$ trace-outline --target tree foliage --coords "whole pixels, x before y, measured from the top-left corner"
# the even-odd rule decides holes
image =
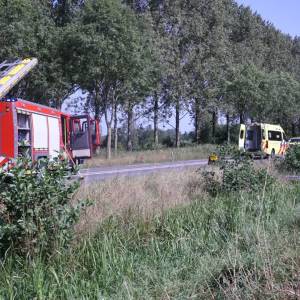
[[[0,54],[0,59],[2,60],[30,57],[37,57],[39,61],[39,65],[26,80],[21,83],[12,93],[16,96],[31,100],[42,102],[53,106],[60,107],[64,99],[69,93],[71,89],[68,81],[64,78],[63,71],[63,62],[59,50],[59,44],[61,31],[56,27],[51,14],[51,6],[47,1],[19,0],[10,0],[12,1],[0,0],[0,41],[1,45]]]
[[[39,58],[39,67],[12,92],[16,95],[57,106],[77,88],[88,92],[87,109],[98,117],[104,117],[110,132],[114,119],[112,112],[115,107],[126,115],[128,143],[130,145],[131,125],[135,119],[135,114],[153,119],[154,131],[154,142],[157,143],[158,122],[174,115],[176,132],[174,144],[180,146],[180,119],[188,113],[195,123],[195,139],[198,143],[203,141],[203,132],[207,119],[211,118],[211,135],[214,136],[218,116],[225,114],[229,129],[230,121],[240,118],[242,122],[248,119],[280,123],[290,132],[299,122],[300,116],[297,112],[299,107],[300,47],[299,37],[292,37],[281,32],[248,7],[239,5],[231,0],[123,0],[57,0],[53,1],[15,0],[0,0],[0,56],[2,60],[18,57],[35,56]]]

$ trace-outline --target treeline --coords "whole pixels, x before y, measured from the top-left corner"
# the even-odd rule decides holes
[[[126,121],[126,144],[129,151],[133,146],[132,124],[139,118],[149,118],[153,124],[153,144],[158,145],[158,123],[172,117],[175,111],[175,129],[174,146],[180,147],[180,120],[188,114],[195,123],[194,141],[200,144],[203,140],[203,130],[209,124],[212,141],[215,137],[218,118],[222,115],[226,119],[228,142],[232,123],[239,119],[242,123],[247,120],[279,123],[292,135],[299,131],[300,109],[300,38],[284,34],[247,7],[241,6],[231,0],[61,0],[46,1],[26,0],[0,0],[0,56],[2,60],[15,57],[36,56],[40,62],[39,67],[12,92],[17,96],[59,107],[65,99],[80,89],[88,94],[84,108],[105,119],[107,127],[107,154],[110,158],[112,140],[117,144],[118,115],[123,114]]]

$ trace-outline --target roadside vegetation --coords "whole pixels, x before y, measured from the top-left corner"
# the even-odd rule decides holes
[[[288,148],[285,156],[284,159],[280,159],[277,163],[277,168],[280,169],[285,172],[299,175],[300,173],[300,145],[296,145],[298,144],[294,145],[290,145],[289,148]]]
[[[192,202],[195,196],[199,194],[202,198],[206,197],[201,186],[201,174],[193,170],[184,171],[168,171],[145,176],[131,177],[121,176],[104,182],[87,185],[82,186],[77,194],[76,199],[83,199],[81,198],[93,199],[93,205],[89,206],[82,215],[76,227],[77,233],[85,235],[87,233],[95,233],[102,222],[111,217],[118,217],[122,218],[138,216],[142,219],[150,221],[156,215],[160,215],[169,209],[178,206],[184,205]]]
[[[146,221],[133,214],[127,214],[122,217],[111,217],[105,221],[95,235],[81,240],[69,251],[62,250],[47,263],[38,259],[30,263],[20,259],[8,257],[1,267],[1,296],[14,298],[25,299],[37,297],[41,299],[75,298],[134,299],[160,299],[167,298],[178,299],[195,297],[200,299],[223,298],[263,299],[270,298],[276,299],[293,298],[299,293],[298,285],[299,279],[299,218],[296,214],[298,187],[288,188],[280,186],[266,194],[264,198],[246,194],[234,197],[218,197],[209,201],[199,200],[188,206],[174,209],[165,213],[159,217]]]
[[[151,163],[168,162],[185,160],[202,159],[207,159],[211,152],[215,151],[216,147],[215,145],[205,144],[206,145],[193,146],[178,148],[164,148],[153,150],[135,151],[131,152],[123,151],[119,151],[115,154],[112,154],[111,160],[106,160],[106,154],[103,152],[89,160],[86,160],[84,167],[89,167],[111,165],[123,165],[145,163]]]
[[[46,259],[38,253],[30,257],[9,251],[1,258],[0,271],[0,297],[5,298],[72,299],[76,298],[95,299],[219,299],[294,299],[300,296],[299,277],[300,262],[299,258],[300,244],[299,234],[300,218],[299,184],[289,184],[279,181],[266,171],[255,168],[249,160],[234,160],[235,168],[224,162],[217,166],[210,166],[205,172],[194,170],[172,173],[163,173],[135,178],[122,177],[86,187],[82,186],[72,202],[77,203],[78,199],[88,199],[93,202],[82,214],[75,228],[76,233],[70,246],[66,247],[59,247]],[[213,180],[206,174],[216,175]]]
[[[41,257],[47,257],[57,251],[58,248],[67,246],[73,238],[74,227],[80,216],[81,208],[86,203],[79,201],[73,205],[71,200],[79,186],[78,182],[70,182],[67,178],[69,175],[68,162],[59,158],[53,161],[44,159],[37,161],[33,161],[28,158],[19,158],[9,170],[0,169],[0,260],[7,254],[18,255],[32,258],[38,255]]]

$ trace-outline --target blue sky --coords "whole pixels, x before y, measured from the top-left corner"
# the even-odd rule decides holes
[[[276,28],[281,30],[282,32],[290,34],[292,36],[300,36],[300,0],[236,0],[237,3],[252,7],[252,10],[257,12],[265,19],[269,21],[274,24]]]

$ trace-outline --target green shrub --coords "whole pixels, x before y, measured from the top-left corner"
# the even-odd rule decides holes
[[[284,160],[280,161],[277,165],[278,168],[282,169],[282,168],[288,171],[293,171],[291,172],[299,173],[300,171],[300,145],[291,145],[288,149],[285,156]]]
[[[239,151],[235,145],[225,144],[223,145],[219,145],[217,148],[217,153],[221,160],[222,163],[225,159],[226,158],[238,158],[241,156],[241,152]]]
[[[268,187],[276,180],[268,174],[267,170],[255,168],[252,160],[248,156],[242,155],[236,151],[233,153],[231,158],[225,157],[230,152],[223,148],[220,156],[219,169],[216,171],[202,172],[204,178],[205,188],[211,195],[215,196],[220,193],[228,193],[241,191],[254,192],[259,192]]]
[[[19,254],[32,256],[36,254],[51,254],[58,244],[62,245],[66,245],[72,237],[72,228],[78,217],[82,203],[73,206],[70,202],[78,186],[78,183],[68,181],[68,165],[66,161],[62,160],[51,161],[45,160],[34,162],[26,158],[19,158],[16,162],[13,168],[9,171],[0,170],[0,255],[9,249]]]
[[[250,192],[258,192],[262,191],[265,186],[267,187],[273,184],[274,178],[269,175],[265,169],[255,169],[252,160],[248,159],[241,160],[236,160],[233,162],[228,162],[223,168],[223,177],[222,188],[226,191],[237,191],[242,190]]]

